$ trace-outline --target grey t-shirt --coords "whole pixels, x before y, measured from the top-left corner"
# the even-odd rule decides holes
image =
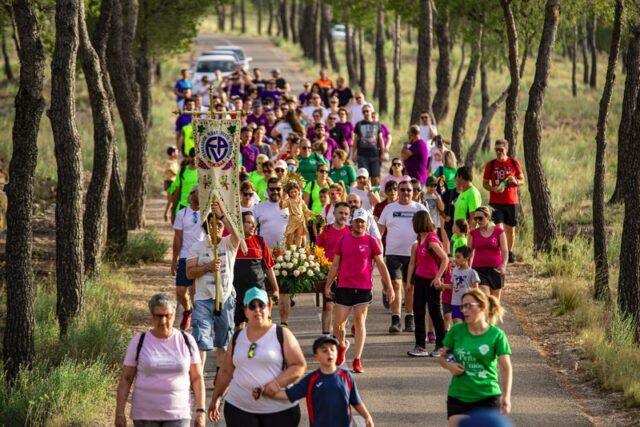
[[[463,296],[466,291],[470,289],[473,283],[479,283],[480,279],[476,271],[473,268],[461,269],[454,267],[452,274],[452,281],[453,289],[451,305],[461,305]]]

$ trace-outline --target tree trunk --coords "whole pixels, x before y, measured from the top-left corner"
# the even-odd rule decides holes
[[[218,20],[218,28],[220,32],[224,32],[225,30],[225,9],[224,5],[223,0],[216,0],[216,12]]]
[[[597,86],[597,45],[596,41],[597,27],[597,17],[594,12],[589,30],[589,40],[591,55],[591,63],[590,77],[589,81],[590,87],[595,89]]]
[[[400,126],[401,108],[401,82],[400,78],[401,64],[401,43],[400,20],[399,12],[396,12],[393,36],[393,45],[394,49],[393,64],[394,103],[393,123],[396,128]]]
[[[525,69],[527,58],[528,58],[531,45],[535,32],[533,35],[529,35],[529,33],[525,31],[524,50],[521,59],[519,69],[519,78],[522,79]]]
[[[298,44],[298,35],[296,23],[296,15],[297,7],[296,0],[291,0],[290,12],[289,17],[289,24],[291,36],[291,39],[294,44]]]
[[[376,50],[376,67],[377,71],[376,75],[377,81],[379,108],[379,115],[387,114],[388,108],[387,74],[387,66],[384,49],[385,42],[384,25],[384,9],[381,3],[379,4],[377,14]]]
[[[449,10],[446,6],[440,11],[435,20],[435,30],[438,47],[439,56],[436,71],[436,92],[433,100],[432,109],[436,123],[439,123],[447,117],[449,109],[449,99],[451,83],[451,43],[449,31]]]
[[[588,51],[588,47],[587,24],[585,19],[583,22],[582,52],[583,60],[583,84],[589,84],[589,70]]]
[[[358,51],[359,61],[358,59],[359,67],[359,86],[362,92],[366,94],[366,65],[364,53],[364,30],[359,28],[358,33]]]
[[[1,46],[4,64],[3,68],[7,80],[11,82],[14,78],[9,55],[8,52],[5,33],[3,27],[1,38]]]
[[[355,87],[357,83],[357,68],[355,65],[355,59],[356,53],[353,44],[352,29],[351,25],[345,24],[345,30],[346,34],[345,43],[345,54],[349,85],[351,87]]]
[[[509,143],[509,155],[515,158],[517,154],[518,134],[518,104],[520,77],[518,66],[519,60],[518,43],[518,33],[514,17],[510,5],[512,0],[501,0],[504,18],[507,31],[510,81],[509,92],[505,107],[505,116],[504,137]]]
[[[334,41],[331,29],[331,10],[328,4],[324,4],[323,12],[326,16],[327,27],[325,32],[326,42],[328,48],[329,60],[330,61],[332,70],[336,73],[340,73],[340,65],[337,56],[335,48],[335,41]]]
[[[320,50],[319,23],[319,18],[320,0],[312,1],[311,16],[311,24],[309,28],[310,34],[310,43],[312,58],[316,63],[321,61],[320,54],[321,54]]]
[[[5,188],[8,201],[5,259],[12,262],[5,262],[6,282],[11,286],[5,286],[6,296],[6,319],[4,327],[3,348],[4,369],[9,383],[14,383],[21,367],[31,368],[35,358],[34,335],[35,324],[34,313],[34,291],[32,260],[32,215],[35,171],[37,162],[37,138],[45,102],[42,92],[44,79],[45,53],[41,39],[38,20],[32,2],[27,0],[15,0],[13,4],[13,17],[16,23],[16,36],[19,40],[19,59],[20,63],[18,92],[15,98],[15,112],[12,133],[12,155],[9,166],[10,181]]]
[[[490,102],[488,90],[487,85],[487,78],[486,63],[483,56],[480,66],[481,82],[481,106],[482,116],[485,117],[490,107]],[[486,152],[490,150],[491,144],[491,128],[489,123],[486,128],[484,140],[483,138],[482,143],[482,150]]]
[[[572,61],[572,93],[573,97],[577,97],[577,78],[576,80],[577,74],[577,40],[578,36],[577,25],[574,21],[573,30],[573,41],[571,57]]]
[[[133,0],[128,0],[127,25],[123,28],[123,14],[119,0],[113,0],[113,12],[108,47],[108,68],[114,91],[116,103],[123,125],[127,149],[127,165],[125,189],[125,200],[128,229],[136,229],[144,226],[144,209],[147,180],[147,133],[140,107],[140,91],[135,78],[135,68],[133,56],[131,49],[136,29],[137,15],[137,3]]]
[[[94,128],[94,152],[92,176],[87,190],[83,222],[84,234],[84,261],[85,273],[88,277],[98,273],[100,268],[102,251],[104,245],[103,230],[106,223],[106,206],[112,166],[113,145],[115,144],[115,133],[112,120],[108,95],[103,83],[104,77],[99,57],[91,43],[86,26],[83,2],[80,2],[79,22],[80,38],[79,54],[83,71],[85,76],[91,105]]]
[[[451,142],[451,149],[455,154],[457,159],[462,159],[462,149],[466,127],[466,120],[473,90],[475,83],[477,72],[481,57],[483,32],[483,25],[478,23],[472,54],[467,72],[461,86],[456,111],[454,116],[452,137]]]
[[[328,17],[325,12],[327,6],[326,5],[324,0],[319,0],[318,5],[320,22],[318,38],[319,50],[318,54],[319,58],[320,65],[322,69],[327,69],[329,64],[328,62],[327,47],[327,38],[326,36],[327,32],[330,32]]]
[[[262,35],[262,0],[256,0],[257,18],[257,27],[258,35]]]
[[[617,160],[616,183],[614,192],[609,203],[615,204],[623,202],[628,197],[629,193],[636,192],[638,187],[627,187],[629,170],[632,166],[629,160],[637,148],[634,146],[636,142],[632,137],[631,132],[631,127],[637,106],[636,101],[639,95],[640,87],[640,25],[632,25],[629,30],[631,35],[628,46],[626,58],[627,68],[622,106],[621,118],[618,130],[618,145]]]
[[[151,60],[148,48],[148,33],[145,27],[139,28],[140,40],[136,55],[136,64],[135,69],[136,77],[136,81],[140,90],[140,104],[142,117],[147,131],[151,125],[152,101],[152,69]],[[139,20],[139,22],[144,22],[144,20]]]
[[[119,163],[117,153],[117,147],[115,143],[113,147],[111,178],[109,188],[107,208],[107,240],[108,242],[107,251],[110,256],[114,256],[121,255],[126,246],[128,238],[128,232],[126,220],[125,201],[124,192],[121,175],[119,169]]]
[[[432,17],[431,0],[421,0],[421,23],[418,34],[418,47],[416,73],[416,83],[411,116],[409,125],[419,123],[420,114],[426,111],[431,112],[431,59],[432,37]]]
[[[413,44],[413,27],[410,23],[407,28],[407,42],[409,45]]]
[[[612,94],[616,76],[615,72],[620,46],[622,18],[624,11],[624,0],[616,0],[615,15],[605,83],[599,107],[599,112],[597,124],[596,147],[593,200],[592,207],[593,211],[594,261],[595,267],[594,290],[594,298],[606,301],[610,299],[608,262],[607,257],[607,237],[605,227],[605,178],[606,174],[605,161],[606,143],[607,121]]]
[[[235,0],[230,0],[230,11],[229,15],[230,25],[230,30],[233,31],[235,30],[235,23],[236,9],[237,9]]]
[[[272,36],[274,17],[274,11],[273,2],[277,0],[268,0],[268,8],[269,16],[267,32],[269,36]]]
[[[493,103],[488,106],[485,112],[483,112],[483,116],[479,125],[474,142],[468,149],[465,161],[465,166],[473,167],[475,164],[475,157],[481,145],[483,145],[490,127],[490,123],[492,119],[502,103],[508,98],[509,89],[507,88]]]
[[[57,298],[56,311],[62,336],[66,335],[70,322],[81,312],[83,299],[83,271],[82,184],[83,171],[81,157],[81,144],[75,122],[75,86],[76,58],[79,41],[78,24],[79,0],[61,0],[56,3],[55,25],[56,29],[56,38],[51,67],[51,105],[49,111],[54,140],[58,177],[56,192],[56,268]]]
[[[279,16],[282,35],[285,40],[289,40],[289,33],[287,17],[287,7],[286,0],[279,0]]]
[[[246,15],[245,4],[245,0],[240,0],[240,4],[241,24],[241,33],[244,34],[246,33]]]
[[[553,48],[555,41],[559,19],[560,9],[559,0],[547,0],[545,8],[545,19],[536,64],[535,76],[529,94],[529,100],[524,122],[524,145],[526,166],[533,217],[534,227],[534,250],[539,251],[549,252],[556,237],[556,227],[551,198],[541,161],[540,153],[541,135],[542,128],[541,119],[542,110],[552,59]]]
[[[453,87],[457,87],[459,83],[462,71],[464,67],[465,57],[465,45],[464,40],[461,44],[461,56],[460,63],[457,70],[455,81],[453,85]]]

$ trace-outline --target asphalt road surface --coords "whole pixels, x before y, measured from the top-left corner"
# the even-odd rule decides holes
[[[371,412],[376,426],[446,426],[446,393],[450,378],[450,373],[440,367],[436,358],[409,358],[406,353],[414,344],[413,332],[390,335],[387,331],[390,321],[389,312],[383,308],[381,301],[381,284],[377,277],[375,285],[375,297],[370,309],[367,324],[367,338],[362,361],[367,372],[354,375],[362,397]],[[512,420],[516,426],[559,426],[568,427],[593,425],[568,393],[558,383],[555,374],[511,315],[507,314],[503,326],[511,346],[514,378],[512,397]],[[222,45],[239,45],[244,47],[248,55],[253,57],[252,67],[260,67],[267,76],[273,68],[279,68],[295,93],[301,91],[303,82],[316,79],[318,77],[305,75],[300,66],[286,53],[275,46],[267,39],[211,34],[200,34],[195,41],[196,48],[194,58],[200,51]],[[309,371],[319,366],[312,358],[311,344],[320,333],[320,308],[315,307],[315,297],[311,295],[302,295],[297,297],[289,322],[290,329],[298,339],[307,358]],[[215,357],[212,351],[207,360],[205,376],[209,403],[215,366]],[[301,426],[307,425],[306,404],[302,400],[301,409],[303,416]],[[347,355],[347,364],[350,369],[353,356],[350,351]],[[274,307],[274,321],[279,321],[276,307]],[[215,425],[224,426],[224,420]]]

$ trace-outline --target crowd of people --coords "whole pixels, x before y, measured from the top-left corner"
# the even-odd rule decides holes
[[[131,385],[135,382],[131,416],[136,426],[189,425],[190,417],[189,395],[194,393],[196,425],[204,425],[205,413],[214,422],[223,416],[228,426],[296,426],[300,422],[299,399],[306,398],[311,426],[350,426],[350,405],[373,427],[373,420],[358,391],[352,373],[365,373],[363,358],[367,332],[367,312],[374,299],[373,267],[378,270],[383,288],[382,302],[390,317],[388,334],[414,333],[415,345],[406,352],[409,357],[438,357],[442,367],[453,374],[447,397],[447,417],[451,426],[461,425],[473,411],[487,407],[509,415],[512,375],[508,340],[495,323],[501,320],[500,295],[509,263],[514,261],[513,249],[518,218],[518,189],[525,181],[519,161],[508,156],[508,141],[495,141],[495,158],[485,165],[481,188],[489,192],[489,205],[484,205],[471,168],[459,164],[438,131],[432,115],[426,110],[403,137],[392,134],[360,91],[352,91],[339,76],[334,83],[323,69],[317,81],[304,84],[304,91],[296,95],[276,68],[266,80],[258,67],[251,74],[240,67],[228,77],[204,78],[192,86],[186,69],[174,87],[179,110],[175,144],[168,148],[164,179],[168,197],[165,218],[174,228],[171,274],[175,276],[176,300],[165,294],[155,295],[149,303],[154,328],[133,338],[127,352],[118,393],[116,425],[124,425],[124,407]],[[217,112],[241,112],[240,149],[243,169],[239,175],[243,233],[247,251],[239,250],[240,241],[221,206],[215,202],[207,219],[200,219],[197,170],[192,125],[194,111],[206,114],[210,107]],[[321,246],[331,263],[323,294],[322,317],[312,351],[321,368],[307,374],[304,353],[288,325],[294,303],[285,284],[277,281],[275,247]],[[215,349],[217,367],[213,396],[207,410],[204,405],[203,370],[207,352]],[[351,314],[353,341],[351,371],[343,367],[351,345],[346,328]],[[157,399],[159,380],[172,389],[171,398]],[[183,308],[178,332],[172,328],[177,303]],[[279,310],[279,325],[271,321],[274,303]],[[221,296],[216,294],[216,275],[220,283]],[[390,151],[400,153],[387,163]],[[208,234],[218,249],[215,255]]]

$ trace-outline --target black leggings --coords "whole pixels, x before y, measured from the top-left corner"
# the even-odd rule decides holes
[[[434,326],[436,338],[436,347],[442,347],[442,342],[444,338],[444,323],[441,310],[441,291],[430,284],[433,280],[414,275],[414,287],[413,306],[415,322],[415,335],[416,345],[424,348],[426,344],[426,313],[425,306],[428,306],[428,310]]]
[[[227,427],[298,427],[301,417],[299,404],[289,409],[280,412],[264,414],[256,414],[247,412],[238,408],[228,402],[224,402],[224,416]]]

